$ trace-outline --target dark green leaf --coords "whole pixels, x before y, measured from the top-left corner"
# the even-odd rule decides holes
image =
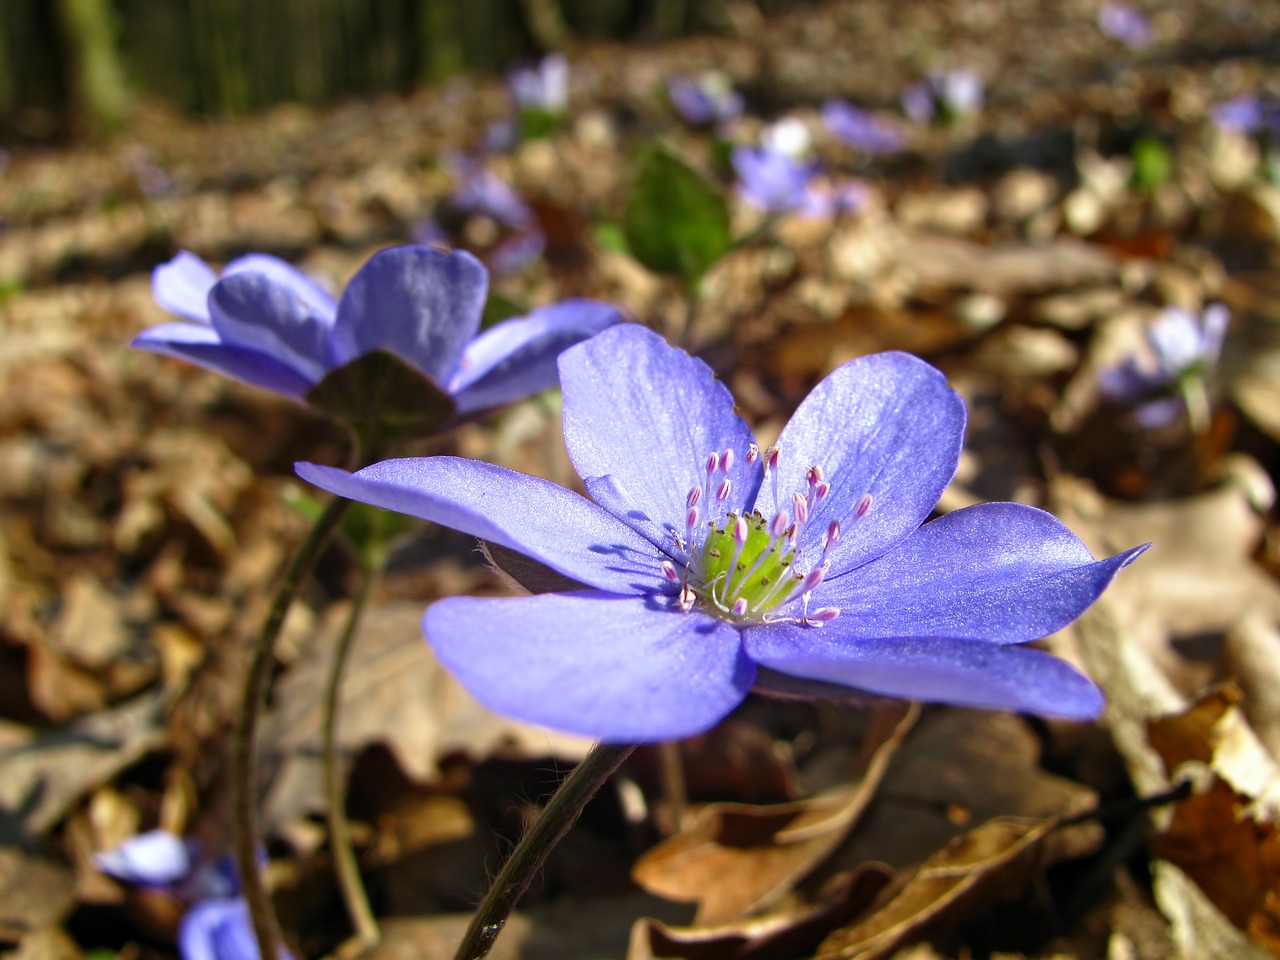
[[[641,154],[635,185],[625,211],[624,231],[628,247],[635,258],[653,271],[680,277],[693,286],[730,247],[730,229],[727,205],[719,189],[686,163],[662,147],[651,146]]]

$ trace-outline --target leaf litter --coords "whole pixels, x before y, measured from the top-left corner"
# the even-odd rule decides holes
[[[892,737],[876,725],[877,708],[755,700],[685,753],[694,821],[665,840],[656,827],[668,797],[641,756],[592,805],[524,903],[493,956],[866,958],[883,956],[1260,957],[1280,955],[1276,826],[1280,620],[1276,523],[1280,206],[1254,143],[1210,128],[1208,106],[1275,78],[1247,41],[1277,27],[1265,4],[1233,24],[1206,3],[1178,4],[1156,22],[1169,58],[1123,59],[1056,8],[1007,16],[984,4],[829,4],[763,21],[753,5],[730,4],[730,34],[635,49],[587,45],[574,63],[582,109],[561,134],[495,161],[557,233],[547,263],[494,286],[515,305],[580,294],[609,299],[705,356],[729,383],[762,437],[777,430],[816,379],[848,358],[877,349],[913,349],[943,367],[971,401],[972,444],[943,510],[994,495],[1049,507],[1100,555],[1150,539],[1156,544],[1084,618],[1045,643],[1083,666],[1108,693],[1108,714],[1094,729],[934,707]],[[155,825],[225,845],[225,744],[249,641],[301,520],[284,499],[294,458],[340,463],[344,439],[302,410],[185,366],[123,349],[130,335],[162,318],[146,286],[159,249],[191,248],[216,261],[251,248],[282,254],[337,288],[376,246],[398,241],[450,186],[430,162],[444,142],[463,148],[505,108],[499,85],[465,81],[460,90],[201,125],[147,112],[130,132],[177,181],[169,197],[139,192],[123,144],[16,156],[0,185],[0,280],[0,379],[0,938],[11,956],[174,955],[172,914],[111,887],[88,866],[90,853]],[[416,633],[421,606],[443,594],[510,590],[463,537],[426,529],[399,548],[357,645],[341,733],[361,862],[387,923],[381,955],[447,956],[490,869],[583,746],[486,715],[440,671]],[[866,169],[872,197],[863,216],[827,225],[784,220],[779,243],[736,248],[707,272],[691,311],[677,282],[595,246],[587,225],[624,216],[634,133],[668,122],[651,93],[667,73],[720,64],[768,110],[840,94],[887,106],[914,76],[912,52],[940,46],[1000,80],[977,126],[921,131],[908,156]],[[271,874],[299,955],[323,955],[345,939],[318,814],[316,693],[353,569],[338,549],[325,558],[289,625],[268,731]],[[1146,429],[1102,401],[1096,379],[1161,307],[1233,309],[1210,430]],[[554,406],[536,400],[461,431],[444,448],[571,483]],[[1127,152],[1137,115],[1160,127],[1173,153],[1168,182],[1139,190]],[[705,142],[673,136],[676,155],[702,163]],[[541,590],[540,571],[520,570],[514,579]]]

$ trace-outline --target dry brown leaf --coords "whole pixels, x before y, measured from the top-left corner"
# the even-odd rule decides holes
[[[1189,776],[1198,785],[1194,794],[1177,805],[1167,828],[1152,844],[1153,852],[1181,868],[1236,927],[1248,933],[1254,940],[1280,957],[1280,833],[1276,819],[1280,809],[1280,772],[1248,728],[1239,709],[1240,691],[1230,685],[1214,689],[1179,714],[1152,720],[1148,726],[1151,744],[1161,757],[1171,780]]]
[[[794,904],[788,908],[718,926],[675,927],[651,918],[638,919],[633,927],[627,960],[668,960],[782,960],[810,953],[828,930],[856,915],[882,890],[891,877],[889,871],[879,865],[867,865],[843,878],[821,904]]]
[[[832,853],[844,841],[876,792],[891,758],[920,713],[918,707],[911,710],[876,751],[862,779],[797,802],[762,806],[723,803],[706,806],[688,829],[650,849],[633,867],[633,880],[649,892],[675,900],[699,902],[695,923],[699,926],[717,926],[772,905]]]
[[[339,749],[348,757],[377,742],[388,746],[407,775],[423,783],[437,772],[437,759],[456,750],[482,759],[500,748],[511,748],[524,756],[555,756],[580,760],[589,745],[587,740],[554,733],[501,718],[477,703],[437,661],[421,633],[422,603],[397,600],[371,608],[363,619],[344,674],[338,733]],[[276,689],[279,708],[268,719],[264,732],[264,768],[277,770],[266,807],[269,822],[278,823],[315,811],[323,797],[320,761],[323,693],[336,637],[346,615],[346,604],[336,606],[326,615],[324,628],[315,632],[299,650],[294,665]]]
[[[15,848],[0,848],[0,940],[19,939],[25,935],[59,923],[69,915],[75,904],[76,894],[72,872],[66,867],[46,859],[36,857]]]
[[[1058,818],[1026,821],[1000,818],[990,821],[956,840],[925,862],[891,899],[864,920],[830,934],[817,951],[817,960],[872,960],[886,956],[924,930],[952,919],[979,900],[984,900],[1011,881],[1013,875],[1032,867],[1036,852],[1053,829],[1061,822]]]
[[[165,732],[159,721],[161,702],[159,693],[150,693],[114,709],[93,714],[63,728],[32,733],[0,746],[0,844],[38,836],[58,822],[85,793],[110,780],[114,775],[165,742]]]

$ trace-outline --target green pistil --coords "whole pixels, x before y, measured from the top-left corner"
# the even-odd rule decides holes
[[[769,551],[773,541],[766,520],[757,512],[746,518],[748,531],[746,539],[739,552],[732,533],[737,517],[731,512],[722,527],[712,527],[704,542],[701,559],[702,587],[696,591],[703,600],[722,610],[729,610],[736,599],[743,598],[751,615],[757,615],[780,606],[789,598],[793,586],[778,587],[778,580],[789,576],[795,552],[784,548]]]

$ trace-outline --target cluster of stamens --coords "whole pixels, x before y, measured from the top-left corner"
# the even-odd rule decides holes
[[[773,515],[768,519],[758,508],[749,514],[726,509],[733,491],[730,472],[736,460],[733,449],[709,454],[704,463],[705,481],[692,487],[687,494],[684,531],[673,534],[677,551],[686,558],[681,566],[669,559],[661,564],[665,579],[680,586],[674,602],[685,613],[698,606],[729,620],[754,622],[787,621],[819,626],[838,617],[838,607],[824,607],[810,611],[810,595],[823,581],[830,568],[829,554],[841,538],[841,522],[832,519],[821,539],[821,555],[809,564],[801,555],[800,538],[817,504],[829,497],[831,486],[820,466],[811,466],[806,473],[807,489],[792,495],[789,508],[781,505],[778,486],[779,449],[775,446],[762,451],[752,443],[745,456],[749,466],[761,461],[763,472],[762,485],[772,483]],[[855,506],[854,517],[861,518],[870,508],[871,498],[864,494]],[[799,603],[800,615],[783,610],[795,602]]]

